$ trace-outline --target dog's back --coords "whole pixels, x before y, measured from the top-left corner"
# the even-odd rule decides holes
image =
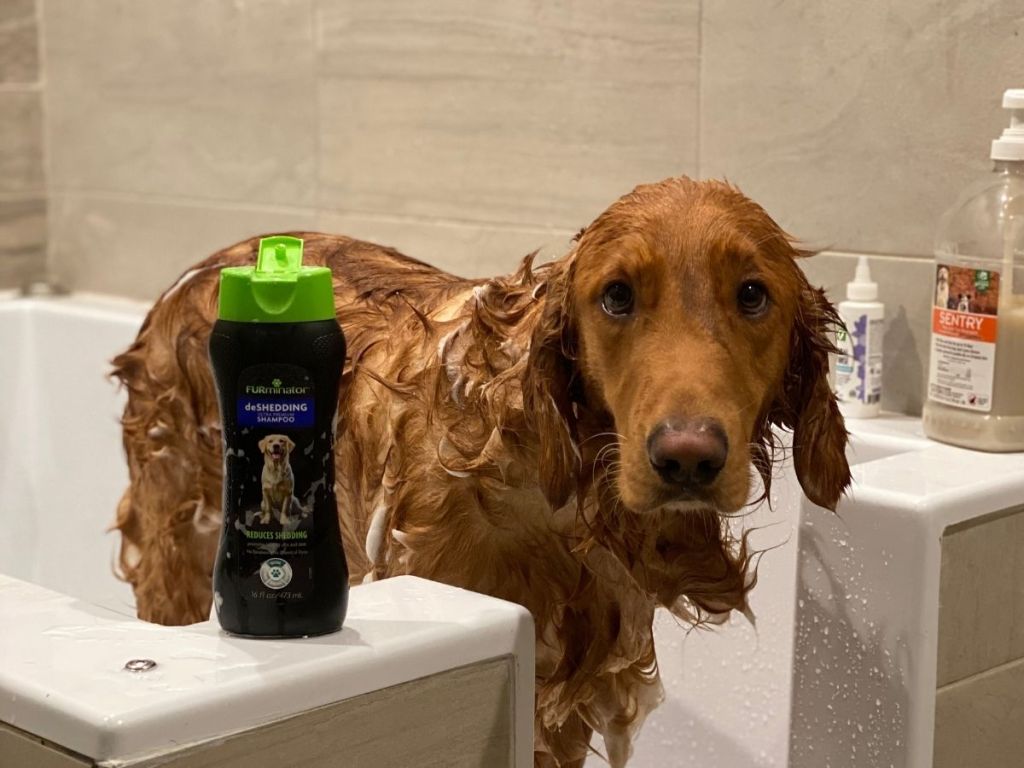
[[[127,389],[128,401],[123,418],[123,436],[131,483],[119,505],[116,525],[122,535],[119,569],[135,590],[140,618],[160,623],[180,624],[203,620],[209,612],[211,570],[220,528],[221,484],[221,439],[215,393],[206,350],[209,334],[216,317],[220,268],[254,264],[260,238],[253,238],[218,252],[186,272],[154,305],[132,346],[113,360],[113,374]],[[312,233],[294,233],[304,239],[304,264],[329,266],[334,274],[336,307],[350,347],[345,382],[351,384],[351,362],[368,355],[400,325],[442,306],[453,297],[472,288],[474,283],[453,276],[390,249],[345,237]],[[161,534],[172,529],[175,538]]]

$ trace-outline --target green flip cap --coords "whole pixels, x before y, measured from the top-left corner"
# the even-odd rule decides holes
[[[262,238],[260,242],[256,266],[228,267],[222,269],[220,275],[219,318],[231,321],[281,323],[317,321],[335,318],[332,276],[330,268],[302,266],[303,240],[284,235]]]

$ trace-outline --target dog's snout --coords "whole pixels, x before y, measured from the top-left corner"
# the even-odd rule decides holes
[[[650,465],[665,482],[686,488],[695,488],[708,485],[714,481],[725,464],[728,452],[728,441],[723,428],[717,421],[709,419],[680,423],[671,421],[662,422],[648,435],[647,448]]]

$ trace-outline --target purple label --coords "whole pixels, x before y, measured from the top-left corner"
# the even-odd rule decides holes
[[[310,427],[314,425],[314,399],[310,397],[278,398],[242,397],[237,400],[237,420],[239,425],[251,427],[262,426]]]

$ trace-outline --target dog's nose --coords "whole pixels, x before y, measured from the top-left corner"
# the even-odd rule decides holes
[[[728,452],[728,443],[724,428],[716,421],[709,418],[680,423],[672,421],[661,422],[650,434],[647,440],[648,457],[652,467],[665,482],[684,487],[695,487],[706,486],[713,482],[725,464]]]

